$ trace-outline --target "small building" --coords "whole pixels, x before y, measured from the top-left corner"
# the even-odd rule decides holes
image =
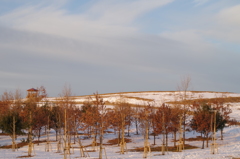
[[[38,93],[38,90],[34,88],[30,88],[32,89],[28,89],[27,92],[27,98],[33,97],[37,97]]]

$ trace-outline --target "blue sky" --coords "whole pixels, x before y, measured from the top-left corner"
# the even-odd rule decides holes
[[[233,92],[240,93],[240,76],[238,72],[240,68],[239,60],[240,44],[240,2],[235,0],[104,0],[99,1],[87,0],[43,0],[39,1],[21,0],[0,0],[0,93],[21,89],[24,95],[26,90],[32,87],[45,86],[50,96],[58,96],[65,84],[70,85],[74,95],[87,95],[96,92],[103,93],[137,91],[175,91],[182,76],[190,75],[192,80],[191,90]]]

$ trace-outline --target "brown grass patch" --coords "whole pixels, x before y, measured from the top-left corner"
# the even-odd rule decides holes
[[[117,145],[119,141],[118,138],[116,138],[114,139],[108,140],[107,144],[105,145]],[[131,139],[125,138],[125,142],[128,143],[132,142],[132,140]]]
[[[16,146],[18,148],[20,148],[28,145],[28,142],[20,142],[22,143],[17,143]],[[12,147],[12,145],[4,145],[6,146],[1,146],[0,148],[3,149],[11,149]],[[34,144],[43,143],[47,141],[45,140],[41,140],[43,141],[33,141]]]
[[[86,145],[83,147],[92,147],[92,144],[88,144],[90,145]],[[99,146],[100,144],[101,143],[96,143],[97,144],[94,146]]]
[[[128,151],[133,152],[142,152],[144,151],[144,147],[137,147],[133,149],[128,149]],[[154,152],[158,152],[162,151],[162,147],[160,146],[156,146],[158,147],[151,147],[151,151]],[[184,150],[191,149],[195,149],[200,147],[198,147],[187,144],[184,145]],[[170,146],[166,149],[165,147],[166,152],[167,151],[177,152],[177,147]]]
[[[19,156],[16,158],[24,158],[33,157],[35,156],[31,156],[25,155],[27,156]]]
[[[199,136],[197,136],[193,138],[186,138],[185,141],[202,141],[203,139],[206,140],[207,138]],[[180,140],[176,140],[175,142],[178,142]],[[210,136],[208,139],[211,140]],[[173,142],[175,141],[173,139],[172,142]]]
[[[175,101],[167,102],[165,103],[172,104],[190,104],[194,102],[203,103],[209,103],[207,102],[213,103],[217,101],[219,102],[228,103],[236,103],[240,102],[240,97],[226,97],[222,98],[206,98],[198,99],[186,100],[185,102],[181,101]]]
[[[113,133],[115,132],[109,131],[103,131],[106,133]]]
[[[206,140],[207,138],[199,136],[194,137],[196,138],[189,138],[184,140],[187,141],[202,141],[203,139]],[[211,140],[210,136],[208,139]]]
[[[96,152],[96,150],[86,150],[83,152]]]

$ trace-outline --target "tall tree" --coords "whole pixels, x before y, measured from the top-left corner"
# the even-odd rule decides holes
[[[63,137],[64,145],[64,159],[66,159],[68,154],[70,154],[71,138],[71,133],[70,133],[73,128],[72,122],[73,118],[71,118],[71,113],[72,115],[75,106],[75,102],[72,96],[72,92],[70,86],[66,85],[65,85],[63,89],[59,99],[58,104],[62,111],[64,115],[63,114],[64,121],[64,133]]]
[[[99,113],[98,120],[97,128],[99,129],[99,138],[100,146],[99,155],[99,159],[102,159],[103,155],[103,142],[104,134],[104,130],[107,129],[109,123],[107,121],[107,111],[105,103],[103,100],[103,99],[98,93],[98,92],[94,94],[93,106],[96,107]]]
[[[139,133],[139,129],[140,119],[140,114],[139,116],[140,110],[140,108],[141,107],[137,106],[133,108],[133,122],[135,125],[136,131],[136,135],[140,134]]]
[[[196,108],[194,112],[193,117],[190,124],[191,128],[196,131],[203,134],[203,136],[202,141],[203,141],[202,145],[202,149],[204,149],[204,144],[206,138],[207,143],[207,147],[208,147],[208,143],[209,135],[211,133],[213,126],[213,111],[214,109],[210,108],[212,107],[206,104],[202,104],[197,108]],[[222,125],[221,126],[221,121],[223,117],[217,110],[216,117],[216,130],[218,130],[220,129]]]
[[[180,99],[182,100],[183,104],[183,144],[185,144],[185,138],[186,124],[186,120],[188,109],[189,104],[187,100],[188,99],[188,95],[187,93],[189,89],[191,82],[191,77],[187,75],[181,78],[180,84],[178,84],[177,89],[179,91]]]
[[[225,125],[230,119],[229,113],[230,115],[232,112],[231,108],[230,108],[229,104],[226,104],[225,101],[227,98],[223,93],[221,97],[218,97],[211,103],[213,108],[215,108],[221,115],[222,116],[221,121],[219,121],[220,130],[221,134],[221,140],[223,140],[223,130],[225,126]]]
[[[37,104],[39,100],[34,96],[29,96],[25,102],[24,105],[23,109],[22,114],[23,117],[25,122],[28,129],[28,140],[27,138],[28,144],[28,156],[31,156],[32,155],[33,145],[33,141],[32,143],[33,137],[33,127],[35,124],[35,120],[32,118],[35,118],[37,107],[38,107]]]

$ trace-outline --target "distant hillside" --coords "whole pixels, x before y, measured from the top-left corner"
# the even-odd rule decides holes
[[[123,100],[128,103],[134,105],[144,105],[148,103],[149,102],[154,102],[156,107],[164,103],[172,103],[181,102],[184,92],[174,91],[146,91],[144,92],[125,92],[115,93],[103,94],[99,94],[103,99],[105,101],[106,105],[115,105],[119,100]],[[220,98],[225,100],[225,102],[240,102],[240,94],[236,93],[224,92],[220,92],[200,91],[188,91],[187,93],[186,91],[187,99],[188,100],[203,100],[207,101],[216,99],[216,98],[220,99]],[[87,95],[85,96],[76,96],[70,97],[74,100],[79,104],[81,104],[89,100],[94,99],[94,95]],[[54,98],[49,98],[50,101],[54,101],[58,100],[58,97]]]

